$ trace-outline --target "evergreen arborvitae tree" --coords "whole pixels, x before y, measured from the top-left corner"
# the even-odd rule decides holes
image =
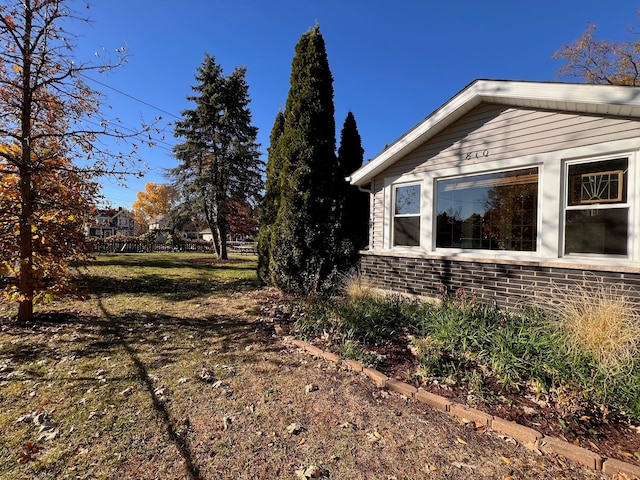
[[[272,254],[271,249],[271,241],[273,224],[275,223],[280,203],[280,175],[282,167],[282,158],[277,148],[279,140],[284,130],[285,117],[282,111],[278,111],[270,137],[270,146],[268,149],[268,157],[266,167],[266,177],[265,192],[262,204],[258,240],[258,277],[265,283],[269,283],[270,279],[271,259]]]
[[[357,252],[368,244],[369,226],[369,194],[361,191],[355,186],[349,184],[345,179],[363,165],[364,151],[361,145],[361,139],[353,113],[348,111],[341,134],[340,146],[338,150],[338,171],[337,186],[339,190],[337,196],[335,241],[336,267],[341,271],[347,271],[357,263],[359,256]]]
[[[226,239],[229,229],[229,218],[233,213],[234,202],[245,200],[255,204],[259,199],[263,187],[261,162],[256,141],[257,128],[253,126],[249,103],[248,86],[245,81],[246,67],[237,68],[228,76],[223,75],[222,67],[217,65],[214,58],[207,54],[203,63],[197,70],[196,80],[198,84],[192,88],[197,94],[186,98],[196,104],[195,108],[182,112],[183,120],[176,123],[174,135],[185,140],[174,147],[174,155],[180,164],[170,172],[193,216],[203,216],[211,229],[216,252],[221,259],[227,259]]]
[[[284,129],[277,146],[282,162],[280,177],[280,203],[277,216],[272,230],[271,247],[272,254],[271,281],[282,290],[301,293],[313,293],[325,291],[330,285],[335,269],[333,264],[332,239],[334,222],[333,217],[337,163],[335,152],[335,128],[333,94],[333,79],[329,67],[324,41],[317,24],[313,29],[302,35],[295,49],[296,53],[292,63],[289,94],[286,102]]]

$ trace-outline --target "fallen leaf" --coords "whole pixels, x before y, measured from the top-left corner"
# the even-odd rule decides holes
[[[59,429],[55,429],[51,430],[47,430],[41,433],[38,437],[38,441],[49,441],[53,440],[57,437],[59,433]]]
[[[456,438],[457,442],[463,445],[466,445],[467,443],[466,441],[459,437]]]
[[[137,386],[131,385],[133,386],[129,386],[122,391],[121,390],[120,395],[126,397],[130,395],[136,391],[137,390]]]
[[[373,443],[377,442],[382,438],[378,436],[377,436],[373,433],[368,433],[367,436],[369,441]]]
[[[509,465],[513,464],[512,463],[510,459],[506,457],[502,456],[501,458],[503,462],[504,462]]]
[[[23,450],[28,453],[38,453],[39,449],[39,448],[36,443],[30,442],[26,442],[23,446]]]
[[[287,432],[292,435],[296,435],[301,432],[302,428],[300,424],[293,422],[295,423],[291,423],[287,428]]]

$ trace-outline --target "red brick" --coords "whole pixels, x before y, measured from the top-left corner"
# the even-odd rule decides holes
[[[388,379],[386,383],[386,387],[388,389],[406,396],[412,399],[417,391],[417,388],[405,383],[395,379]]]
[[[460,404],[452,403],[449,409],[449,413],[459,419],[480,424],[486,425],[487,427],[491,427],[493,419],[491,415],[476,409],[470,408]]]
[[[452,402],[443,397],[426,391],[422,389],[418,389],[415,395],[416,400],[427,404],[436,409],[440,410],[444,412],[448,412]]]
[[[610,475],[624,474],[629,480],[640,480],[640,467],[632,465],[628,463],[615,459],[606,459],[603,464],[603,468],[602,469],[605,474]]]
[[[544,451],[557,454],[591,469],[598,471],[602,470],[602,457],[599,455],[585,448],[574,445],[555,437],[543,436],[541,447]]]
[[[343,362],[348,368],[357,372],[362,372],[363,370],[363,365],[359,362],[355,360],[349,359],[344,359]]]
[[[491,428],[498,432],[513,438],[523,444],[535,444],[542,439],[542,434],[534,429],[520,425],[515,422],[505,420],[501,418],[494,417],[492,421]]]
[[[381,387],[385,387],[388,377],[382,373],[374,369],[370,368],[363,368],[363,373],[370,378],[375,381],[376,384]]]
[[[328,351],[324,351],[322,355],[325,359],[331,362],[336,363],[340,363],[340,357],[336,354]]]

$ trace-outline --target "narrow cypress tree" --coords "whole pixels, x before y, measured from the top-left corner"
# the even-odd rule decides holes
[[[283,290],[301,293],[316,293],[327,289],[335,272],[332,249],[334,193],[337,165],[335,153],[335,128],[333,94],[333,79],[329,68],[324,41],[317,24],[313,29],[302,35],[295,49],[296,53],[292,63],[289,94],[286,103],[284,129],[278,145],[278,150],[282,155],[282,166],[280,178],[281,201],[272,232],[271,247],[273,262],[271,272],[271,282]]]
[[[282,167],[282,157],[278,150],[279,139],[283,135],[285,119],[283,112],[279,111],[276,117],[270,136],[270,145],[268,148],[268,157],[266,167],[266,177],[265,192],[262,203],[258,240],[258,276],[265,284],[270,281],[271,258],[272,254],[271,249],[271,240],[273,224],[275,223],[280,203],[280,175]]]
[[[338,176],[336,183],[338,191],[337,196],[335,241],[336,245],[336,267],[341,271],[346,271],[353,267],[358,261],[358,251],[368,245],[369,225],[369,194],[361,191],[355,186],[349,184],[345,179],[363,165],[364,151],[361,145],[361,139],[353,113],[348,111],[341,133],[341,139],[338,154]]]

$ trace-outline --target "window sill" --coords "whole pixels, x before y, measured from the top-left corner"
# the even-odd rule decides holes
[[[457,252],[452,254],[440,252],[427,253],[422,250],[416,249],[370,250],[364,250],[359,253],[364,256],[384,256],[402,258],[414,258],[447,260],[463,262],[473,262],[499,264],[565,268],[579,270],[591,270],[621,273],[640,273],[640,262],[634,262],[626,258],[601,258],[585,257],[557,258],[553,259],[547,258],[543,259],[535,258],[536,252],[523,252],[521,256],[517,257],[512,254],[504,255],[495,254],[483,255],[476,252]]]

